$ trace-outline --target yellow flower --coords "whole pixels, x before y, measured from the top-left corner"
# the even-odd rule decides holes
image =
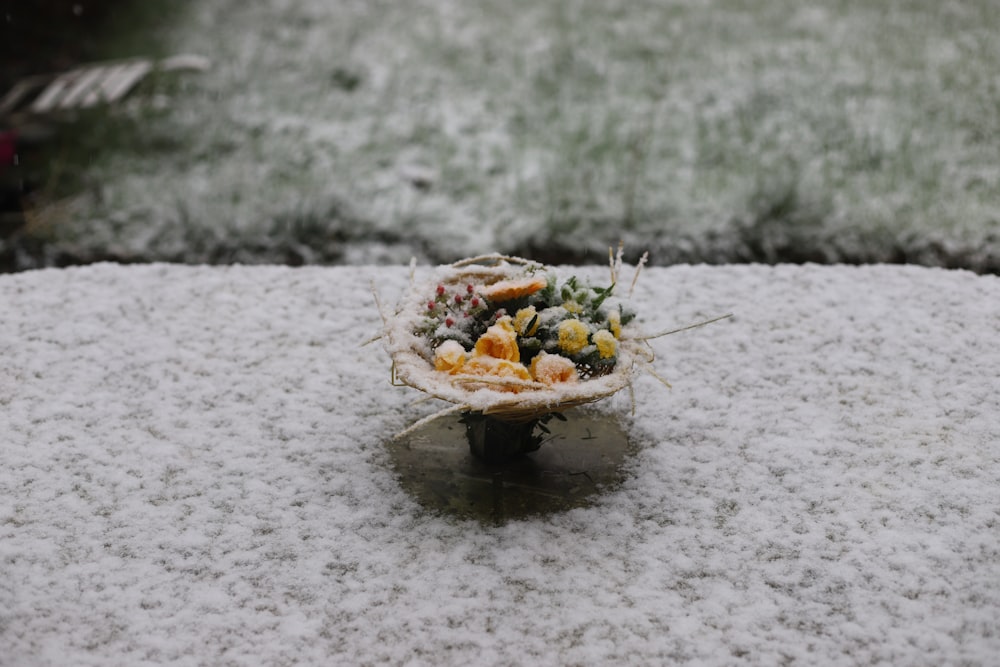
[[[615,338],[620,338],[621,334],[621,321],[620,312],[617,310],[609,312],[608,319],[610,330]]]
[[[583,310],[583,308],[578,302],[571,300],[563,302],[562,306],[565,310],[572,314],[580,314]]]
[[[602,329],[594,333],[592,337],[593,342],[597,346],[601,359],[613,358],[617,352],[617,341],[614,335],[610,331]]]
[[[475,345],[475,353],[479,356],[487,356],[517,362],[521,359],[517,342],[517,337],[510,316],[504,316],[497,320],[496,324],[490,327],[480,336]]]
[[[533,336],[537,331],[539,326],[537,309],[533,306],[529,306],[518,310],[514,319],[514,327],[521,336]],[[528,330],[529,325],[532,327]],[[532,319],[535,322],[532,324]]]
[[[435,370],[447,372],[453,374],[457,373],[461,370],[467,359],[466,352],[461,344],[454,340],[446,340],[439,345],[435,351],[435,355],[434,364]]]
[[[532,277],[519,280],[505,280],[483,287],[478,291],[486,298],[494,302],[501,302],[532,294],[546,287],[548,281],[543,277]]]
[[[585,324],[578,320],[574,319],[568,319],[559,324],[558,331],[558,344],[560,349],[567,354],[572,355],[581,351],[588,344],[588,330]]]
[[[549,354],[543,351],[533,358],[531,365],[531,375],[538,381],[550,385],[561,383],[570,383],[577,382],[579,378],[575,365],[570,359],[559,355]]]

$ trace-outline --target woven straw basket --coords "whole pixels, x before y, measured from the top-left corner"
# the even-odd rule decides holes
[[[452,410],[478,412],[500,420],[512,422],[528,422],[550,413],[593,402],[612,395],[630,384],[637,360],[648,359],[649,354],[641,339],[629,337],[628,326],[623,330],[619,345],[617,362],[611,372],[574,383],[567,383],[551,386],[529,380],[458,374],[452,375],[434,370],[433,359],[429,356],[427,342],[415,332],[420,324],[427,297],[439,285],[461,287],[468,284],[487,285],[521,276],[526,267],[549,268],[521,258],[492,254],[467,259],[439,268],[431,282],[412,285],[408,295],[404,296],[395,313],[385,318],[384,337],[393,362],[393,375],[395,383],[415,388],[429,395],[455,404]]]

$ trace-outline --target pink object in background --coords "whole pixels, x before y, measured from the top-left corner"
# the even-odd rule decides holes
[[[0,131],[0,174],[15,163],[16,152],[16,134],[12,131]]]

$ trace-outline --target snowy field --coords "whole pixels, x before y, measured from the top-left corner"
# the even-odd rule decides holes
[[[414,403],[416,392],[389,384],[389,359],[379,346],[359,346],[381,324],[369,291],[372,281],[390,303],[407,284],[406,268],[98,266],[0,275],[0,564],[0,665],[439,665],[686,664],[991,665],[1000,653],[1000,350],[1000,278],[915,267],[678,266],[645,271],[633,301],[651,332],[732,310],[732,320],[657,340],[655,369],[674,384],[671,391],[647,375],[636,379],[634,416],[626,391],[600,404],[602,415],[620,422],[636,450],[625,459],[624,480],[584,507],[492,525],[427,510],[401,487],[391,468],[386,441],[438,405]],[[602,281],[607,269],[591,266],[572,271]]]
[[[70,196],[38,216],[30,234],[49,243],[47,252],[17,259],[23,265],[111,259],[197,263],[403,263],[413,255],[438,263],[493,250],[574,263],[600,262],[609,243],[650,250],[654,263],[773,261],[911,262],[1000,272],[1000,106],[1000,31],[994,0],[875,2],[756,2],[558,0],[554,2],[423,0],[405,3],[314,0],[191,2],[179,21],[146,41],[164,53],[197,53],[212,59],[212,71],[154,83],[110,122],[72,134],[79,147],[66,150],[57,185],[75,184]],[[118,56],[141,55],[133,35]]]

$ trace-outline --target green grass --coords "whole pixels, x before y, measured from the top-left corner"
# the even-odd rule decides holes
[[[991,0],[950,3],[922,0],[886,2],[609,2],[598,1],[361,3],[289,2],[282,10],[221,0],[192,7],[169,33],[168,50],[199,52],[215,61],[211,73],[177,78],[162,95],[174,104],[169,110],[138,102],[113,120],[121,136],[104,138],[78,174],[90,187],[61,192],[74,197],[75,217],[57,232],[61,242],[85,255],[114,245],[125,256],[182,261],[404,261],[411,255],[438,262],[492,249],[574,261],[603,261],[607,246],[624,238],[634,253],[649,247],[653,261],[912,261],[1000,271],[1000,43]]]

